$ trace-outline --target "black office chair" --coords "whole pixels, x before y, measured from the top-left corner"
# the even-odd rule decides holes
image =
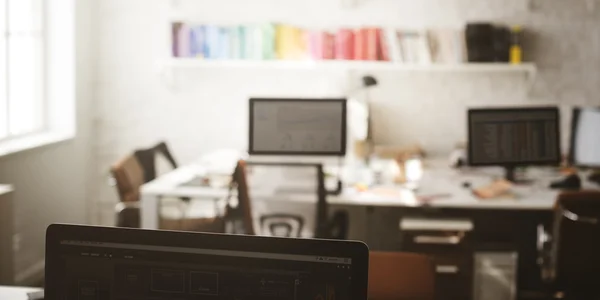
[[[157,175],[156,166],[156,161],[157,155],[162,155],[169,163],[172,169],[176,169],[178,165],[165,142],[161,142],[156,145],[152,147],[145,149],[140,149],[135,151],[134,154],[137,159],[142,167],[144,174],[144,183],[146,183],[156,179]],[[186,203],[188,203],[192,200],[188,197],[180,197],[179,199]]]
[[[600,191],[561,192],[556,202],[554,222],[551,234],[543,236],[540,243],[542,270],[542,276],[549,285],[552,294],[559,295],[563,299],[600,299],[600,290],[597,279],[600,274]]]
[[[325,188],[325,177],[322,164],[271,163],[249,163],[247,164],[255,166],[292,167],[313,167],[317,169],[317,189],[316,216],[316,224],[313,237],[317,238],[338,239],[347,239],[349,218],[347,212],[341,211],[336,212],[330,220],[328,213],[327,192]],[[228,204],[227,207],[226,219],[237,225],[232,226],[234,229],[233,233],[256,234],[252,217],[252,208],[246,174],[246,162],[240,161],[237,166],[232,177],[232,182],[231,189],[237,188],[238,192],[238,203],[236,206]],[[273,236],[296,237],[301,237],[305,222],[304,218],[300,215],[285,213],[277,213],[260,216],[260,223],[261,231]]]
[[[156,170],[156,159],[157,155],[162,155],[169,163],[173,169],[177,169],[178,165],[165,142],[161,142],[156,145],[150,148],[146,149],[141,149],[134,152],[135,156],[138,160],[143,169],[144,173],[144,182],[146,183],[153,180],[157,177]]]

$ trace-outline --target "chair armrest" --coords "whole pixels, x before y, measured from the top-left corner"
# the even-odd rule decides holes
[[[541,223],[537,228],[537,245],[538,255],[537,262],[540,267],[542,280],[547,281],[552,281],[553,277],[552,273],[553,273],[551,261],[552,260],[551,255],[551,245],[552,237],[544,227]]]

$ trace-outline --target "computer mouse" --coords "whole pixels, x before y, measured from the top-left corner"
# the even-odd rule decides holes
[[[589,181],[598,184],[600,184],[600,172],[593,172],[595,173],[590,174],[588,178]]]
[[[574,190],[581,189],[581,178],[576,174],[572,174],[565,177],[566,178],[551,183],[549,187],[553,189],[559,189]]]

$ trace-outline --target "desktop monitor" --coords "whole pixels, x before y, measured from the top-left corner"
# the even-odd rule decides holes
[[[254,155],[308,155],[331,156],[344,156],[346,152],[346,132],[347,128],[346,99],[314,99],[252,98],[249,104],[249,154]]]
[[[469,165],[476,166],[483,166],[498,165],[506,168],[506,180],[515,181],[514,170],[516,166],[537,165],[558,165],[561,159],[559,129],[559,111],[557,107],[520,107],[514,108],[472,109],[468,110],[468,157]]]
[[[362,242],[300,239],[150,230],[52,224],[46,232],[45,299],[103,300],[108,299],[175,299],[179,300],[208,299],[214,300],[227,299],[367,299],[369,251],[367,246]]]
[[[574,108],[572,117],[570,142],[569,161],[572,165],[580,167],[587,167],[596,168],[600,167],[600,108]]]

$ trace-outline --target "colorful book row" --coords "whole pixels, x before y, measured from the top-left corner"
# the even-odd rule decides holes
[[[278,24],[268,24],[243,26],[191,25],[193,24],[179,23],[172,23],[172,53],[174,57],[181,58],[271,60],[301,60],[305,59],[322,60],[376,60],[412,63],[429,63],[433,62],[446,63],[465,62],[466,54],[463,30],[449,30],[406,31],[373,27],[356,29],[340,29],[334,32],[319,30],[308,30],[293,26]]]

